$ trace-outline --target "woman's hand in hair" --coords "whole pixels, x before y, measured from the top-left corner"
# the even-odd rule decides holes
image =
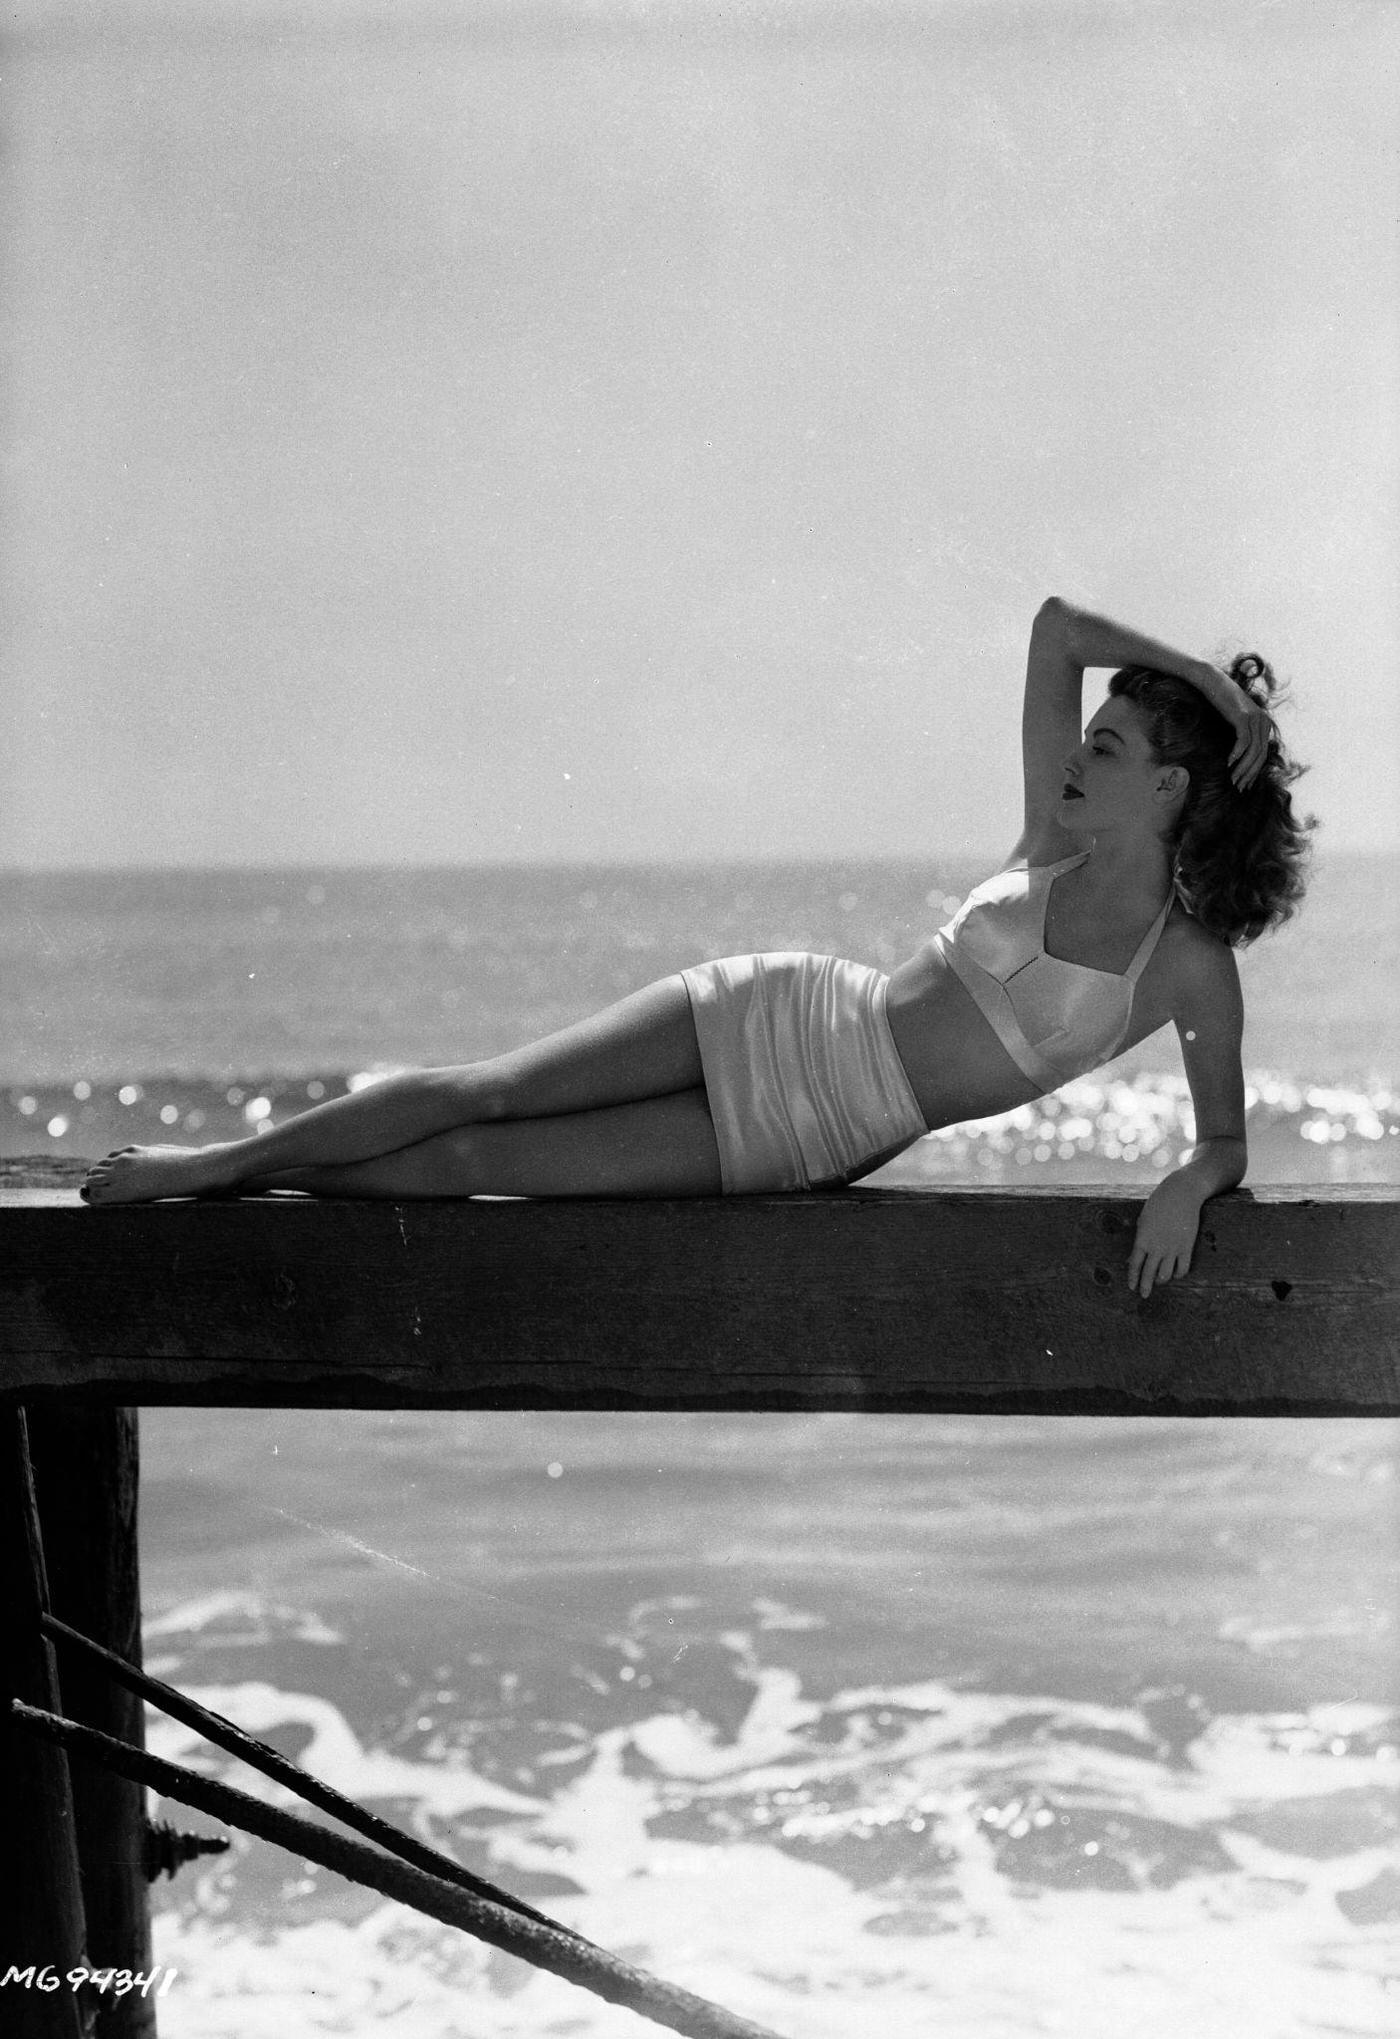
[[[1252,784],[1265,762],[1274,726],[1268,707],[1229,672],[1204,662],[1192,673],[1192,681],[1229,724],[1235,736],[1227,765],[1236,791],[1242,791]]]
[[[1221,708],[1236,735],[1228,762],[1232,780],[1237,791],[1244,791],[1253,783],[1265,763],[1275,726],[1267,708],[1235,682],[1229,681],[1229,698]]]

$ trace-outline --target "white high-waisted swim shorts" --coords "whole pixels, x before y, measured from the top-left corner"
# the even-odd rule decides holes
[[[719,1149],[724,1194],[802,1189],[850,1180],[890,1157],[928,1130],[890,1032],[886,1009],[888,979],[877,970],[838,958],[794,951],[730,957],[684,970],[700,1047],[706,1091]]]

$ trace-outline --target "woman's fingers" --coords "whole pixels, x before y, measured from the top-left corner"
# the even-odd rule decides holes
[[[1228,767],[1237,790],[1242,790],[1254,780],[1265,761],[1271,729],[1271,721],[1266,711],[1256,706],[1253,712],[1246,711],[1247,719],[1237,726],[1237,736],[1228,761]]]
[[[1139,1280],[1136,1285],[1139,1294],[1144,1298],[1150,1297],[1154,1284],[1164,1279],[1164,1264],[1160,1255],[1150,1254],[1144,1259]]]
[[[1190,1251],[1158,1249],[1151,1250],[1138,1245],[1129,1257],[1128,1286],[1144,1298],[1149,1297],[1154,1286],[1185,1275],[1189,1272]]]

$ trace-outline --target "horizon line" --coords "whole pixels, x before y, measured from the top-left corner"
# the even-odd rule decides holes
[[[0,863],[0,882],[14,878],[308,873],[594,870],[715,870],[768,867],[977,862],[1001,868],[1006,852],[976,848],[946,847],[938,850],[756,853],[751,854],[650,856],[643,855],[381,860],[286,859],[227,862],[123,862],[68,864]],[[1391,843],[1316,846],[1312,865],[1344,859],[1400,857],[1399,841]]]

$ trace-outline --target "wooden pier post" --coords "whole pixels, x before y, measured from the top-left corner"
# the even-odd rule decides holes
[[[137,1410],[67,1405],[29,1408],[29,1440],[52,1612],[73,1627],[139,1666],[141,1653],[137,1520],[139,1459]],[[144,1852],[146,1792],[142,1786],[99,1765],[73,1763],[71,1783],[89,1956],[94,1967],[151,1973],[151,1933]],[[143,1702],[70,1649],[57,1653],[63,1712],[136,1747],[145,1747]],[[148,1993],[135,1988],[120,1996],[107,1992],[100,1998],[95,2039],[152,2039],[156,2029],[155,2005]]]
[[[92,1992],[68,1979],[89,1966],[74,1814],[67,1758],[61,1749],[38,1746],[11,1723],[10,1699],[62,1710],[53,1649],[38,1626],[48,1599],[23,1407],[0,1407],[0,1662],[4,1708],[0,1724],[0,1811],[3,1815],[3,1874],[0,1884],[0,2014],[10,2039],[92,2039],[95,2009]]]

